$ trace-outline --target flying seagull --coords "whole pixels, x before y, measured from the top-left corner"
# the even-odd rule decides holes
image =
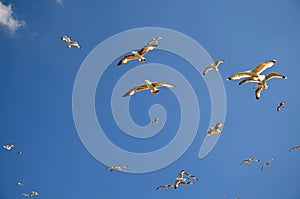
[[[61,39],[62,40],[67,42],[67,47],[70,48],[72,47],[70,46],[75,46],[80,49],[81,49],[81,47],[78,43],[77,41],[71,41],[71,39],[70,38],[66,36],[62,36]]]
[[[143,90],[148,90],[148,89],[153,93],[158,93],[159,91],[158,87],[162,87],[163,86],[171,88],[175,88],[175,86],[171,84],[164,82],[150,82],[149,80],[145,80],[146,83],[138,86],[136,86],[123,95],[123,97],[131,96],[137,92]]]
[[[105,170],[113,171],[116,170],[120,170],[119,171],[125,168],[128,168],[128,166],[124,165],[120,166],[115,166],[109,167]]]
[[[33,191],[29,194],[23,193],[21,194],[25,197],[31,197],[35,195],[38,195],[38,192],[34,191]]]
[[[223,125],[223,123],[219,122],[214,126],[216,127],[211,127],[207,133],[206,132],[205,137],[212,136],[210,135],[217,134],[222,134],[222,131],[220,129]]]
[[[151,125],[154,125],[158,123],[159,119],[160,118],[154,118],[151,123]]]
[[[268,84],[267,86],[266,81],[270,80],[268,79],[276,78],[280,78],[287,79],[287,77],[286,76],[275,73],[270,73],[269,75],[265,76],[266,77],[262,79],[264,80],[257,82],[259,83],[255,86],[256,90],[255,93],[257,101],[258,100],[260,99],[260,95],[262,90],[264,89],[268,89]]]
[[[298,150],[300,149],[300,146],[294,146],[296,147],[291,147],[293,148],[289,149],[289,152],[293,151]]]
[[[147,52],[156,48],[158,46],[156,45],[147,45],[145,46],[141,49],[137,51],[133,51],[129,54],[124,56],[118,63],[117,65],[120,65],[125,64],[129,61],[132,60],[137,59],[141,62],[143,62],[147,60],[145,59],[147,58],[143,57]]]
[[[152,39],[147,43],[147,46],[152,45],[150,44],[155,43],[157,45],[158,45],[158,41],[163,38],[160,36],[157,37]]]
[[[163,188],[163,189],[168,190],[168,189],[170,186],[173,187],[175,186],[172,184],[168,184],[166,185],[161,185],[156,188],[156,190]]]
[[[247,159],[244,159],[241,163],[241,164],[245,163],[252,164],[252,161],[260,162],[261,161],[257,158],[251,158]]]
[[[203,74],[204,75],[206,75],[209,70],[215,70],[217,73],[219,71],[218,67],[220,64],[226,62],[223,60],[216,60],[215,63],[211,64],[204,69]]]
[[[25,186],[24,185],[24,184],[20,182],[16,183],[21,187]]]
[[[268,89],[268,85],[266,84],[267,80],[269,80],[273,78],[287,79],[287,77],[283,75],[273,72],[267,75],[268,76],[261,75],[260,74],[261,78],[260,80],[255,77],[249,77],[244,79],[243,81],[239,82],[239,86],[240,85],[250,82],[255,82],[262,83],[263,88]]]
[[[179,177],[175,178],[174,187],[174,189],[177,189],[180,183],[180,182],[185,181],[186,181],[185,177],[184,179],[183,176],[185,172],[185,170],[181,170],[178,174],[178,176]]]
[[[20,155],[22,154],[22,151],[18,151],[17,154]]]
[[[198,178],[194,175],[190,174],[186,172],[184,174],[186,175],[188,179],[193,178],[193,179],[198,181]]]
[[[283,107],[284,109],[284,106],[285,102],[280,102],[277,107],[277,111],[280,111]]]
[[[228,80],[235,80],[240,79],[246,77],[252,77],[256,80],[257,80],[261,81],[264,77],[265,76],[259,74],[268,68],[272,67],[276,62],[276,60],[271,60],[269,61],[263,62],[258,64],[254,69],[248,71],[240,72],[234,74],[227,79]]]
[[[13,143],[9,145],[4,145],[3,148],[5,148],[7,150],[11,150],[15,145]]]
[[[266,166],[269,166],[272,160],[273,161],[277,159],[275,158],[271,158],[266,162],[265,162],[263,166],[262,165],[261,170]]]

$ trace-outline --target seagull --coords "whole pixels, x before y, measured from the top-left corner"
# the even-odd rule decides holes
[[[269,166],[271,162],[272,161],[277,159],[275,158],[271,158],[266,162],[265,162],[263,166],[262,165],[261,170],[266,166]]]
[[[188,179],[192,178],[198,181],[198,179],[195,175],[191,175],[191,174],[185,172],[184,174],[186,175]]]
[[[34,191],[33,190],[30,194],[22,193],[23,196],[27,197],[31,197],[35,195],[38,195],[38,192]]]
[[[143,62],[147,59],[144,57],[143,56],[149,51],[155,49],[158,45],[147,45],[145,46],[141,49],[138,51],[133,51],[129,54],[124,56],[118,63],[117,65],[120,65],[125,64],[129,61],[132,60],[137,59],[141,62]]]
[[[163,38],[160,36],[157,37],[152,39],[147,43],[147,46],[152,45],[150,44],[155,43],[157,45],[158,45],[158,41]]]
[[[154,118],[152,122],[151,121],[151,125],[154,125],[158,123],[159,119],[160,118]]]
[[[81,49],[81,47],[78,43],[77,41],[71,41],[71,39],[70,38],[66,36],[62,36],[61,39],[62,40],[67,42],[67,47],[70,48],[72,47],[70,46],[75,46],[80,49]]]
[[[166,185],[161,185],[156,188],[157,191],[158,189],[162,188],[166,190],[168,190],[168,189],[170,186],[173,187],[175,186],[172,184],[168,184]]]
[[[21,187],[25,186],[24,185],[24,184],[20,182],[16,183]]]
[[[283,75],[273,72],[267,75],[268,76],[261,75],[260,74],[261,78],[260,80],[255,77],[249,77],[244,79],[243,81],[239,82],[239,85],[246,84],[244,83],[251,82],[255,82],[262,83],[263,87],[263,88],[268,89],[268,85],[266,84],[267,80],[274,78],[288,79],[287,78],[287,77]]]
[[[18,151],[17,154],[20,155],[23,153],[20,151]]]
[[[150,82],[149,80],[145,80],[146,84],[141,84],[143,85],[136,86],[123,95],[123,97],[131,96],[137,92],[142,90],[146,90],[148,89],[153,93],[158,93],[159,91],[158,87],[162,87],[163,86],[171,88],[175,88],[175,86],[171,84],[164,82]]]
[[[298,150],[300,149],[300,146],[294,146],[296,147],[292,147],[289,151],[289,152],[293,151]]]
[[[13,143],[9,145],[4,145],[3,148],[5,148],[7,150],[11,150],[15,145]]]
[[[204,75],[206,75],[208,71],[214,69],[217,73],[219,71],[218,67],[220,64],[226,62],[223,60],[216,60],[214,64],[211,64],[204,69],[203,74]]]
[[[189,181],[185,182],[187,181],[181,181],[180,184],[182,184],[186,186],[192,184],[194,184],[194,182]]]
[[[219,122],[214,126],[216,127],[211,127],[209,131],[205,134],[205,137],[212,136],[210,135],[217,134],[222,134],[222,131],[220,129],[223,125],[223,123]]]
[[[181,170],[178,174],[178,176],[175,180],[174,185],[174,189],[177,189],[180,183],[180,182],[185,181],[187,180],[184,178],[183,177],[184,173],[185,175],[185,170]]]
[[[119,171],[125,168],[128,168],[128,166],[124,165],[120,166],[115,166],[109,167],[105,170],[113,171],[116,170],[120,170]]]
[[[240,79],[246,77],[253,77],[256,81],[256,79],[260,81],[264,78],[264,76],[259,74],[268,68],[272,67],[276,62],[276,60],[271,60],[269,61],[263,62],[258,64],[255,68],[249,71],[239,72],[231,76],[226,80],[235,80]]]
[[[250,159],[246,159],[241,162],[241,164],[245,163],[252,164],[252,161],[256,161],[259,162],[261,161],[257,158],[248,158]]]
[[[277,107],[277,111],[280,111],[283,107],[284,109],[284,106],[285,102],[280,102],[278,106]]]

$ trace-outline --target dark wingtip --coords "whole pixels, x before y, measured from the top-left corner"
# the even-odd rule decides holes
[[[271,60],[271,62],[276,63],[278,61],[276,60]]]
[[[119,61],[117,65],[120,66],[118,65],[122,65],[122,61],[123,60]]]
[[[232,80],[232,78],[230,77],[228,77],[227,80]]]

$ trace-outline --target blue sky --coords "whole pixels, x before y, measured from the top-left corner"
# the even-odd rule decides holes
[[[248,198],[299,199],[300,195],[298,181],[300,174],[299,151],[288,152],[290,147],[300,145],[298,106],[299,93],[297,88],[299,68],[297,64],[300,41],[300,4],[299,0],[281,1],[225,1],[191,1],[187,3],[180,1],[158,1],[144,2],[132,0],[128,2],[118,1],[88,1],[64,0],[60,3],[50,0],[46,2],[29,0],[25,1],[11,0],[1,0],[4,7],[11,5],[12,16],[15,21],[9,25],[3,20],[4,10],[0,12],[1,20],[0,41],[1,67],[0,80],[1,92],[1,116],[0,134],[1,146],[13,142],[17,145],[10,151],[0,150],[1,171],[0,172],[0,199],[13,199],[22,197],[20,193],[35,190],[40,193],[36,198],[72,198],[76,199],[85,198],[93,199],[102,198],[193,198]],[[105,170],[106,166],[92,156],[81,141],[74,123],[72,109],[72,93],[76,75],[82,63],[97,45],[111,36],[130,29],[142,27],[160,27],[175,30],[189,36],[202,45],[213,59],[223,59],[227,62],[220,66],[220,74],[224,81],[227,99],[227,113],[222,135],[212,152],[203,159],[198,159],[198,152],[211,117],[209,93],[203,80],[184,59],[160,50],[149,52],[146,63],[163,63],[179,71],[189,79],[197,93],[201,115],[198,132],[192,144],[180,158],[169,166],[154,172],[138,174],[122,172],[109,172]],[[147,92],[139,93],[130,99],[130,112],[134,121],[140,125],[147,125],[150,121],[146,115],[151,103],[163,103],[168,113],[168,119],[160,134],[143,142],[123,134],[114,121],[109,108],[109,95],[102,101],[103,94],[112,90],[105,90],[105,83],[111,84],[121,75],[139,64],[136,60],[117,69],[116,60],[109,67],[99,84],[95,95],[97,116],[109,138],[116,144],[125,149],[136,152],[145,152],[161,148],[175,136],[180,120],[180,111],[177,101],[169,90],[163,89],[156,97]],[[274,59],[278,62],[266,72],[278,72],[288,76],[287,80],[276,79],[269,81],[269,90],[264,90],[259,101],[255,100],[253,84],[238,86],[238,81],[226,81],[227,77],[238,71],[251,69],[260,62]],[[199,180],[192,186],[168,190],[154,190],[158,185],[172,182],[181,168],[198,176]],[[241,160],[254,156],[260,158],[263,162],[272,157],[278,158],[261,172],[261,163],[251,165],[240,165]],[[67,35],[81,44],[82,50],[74,48],[68,50],[65,43],[59,39],[63,35]],[[275,109],[280,101],[286,101],[286,107],[279,112]],[[16,185],[21,180],[25,185],[22,189]],[[22,155],[15,154],[20,150]],[[114,48],[106,50],[113,52]],[[162,45],[165,38],[160,41]]]

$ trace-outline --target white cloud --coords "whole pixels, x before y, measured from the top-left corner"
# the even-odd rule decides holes
[[[24,21],[20,21],[16,19],[12,16],[13,14],[12,8],[11,5],[5,6],[0,0],[0,25],[1,25],[6,28],[12,33],[13,33],[19,28],[25,25],[25,23]]]
[[[63,0],[56,0],[57,5],[58,4],[62,4],[61,5],[63,4]]]

